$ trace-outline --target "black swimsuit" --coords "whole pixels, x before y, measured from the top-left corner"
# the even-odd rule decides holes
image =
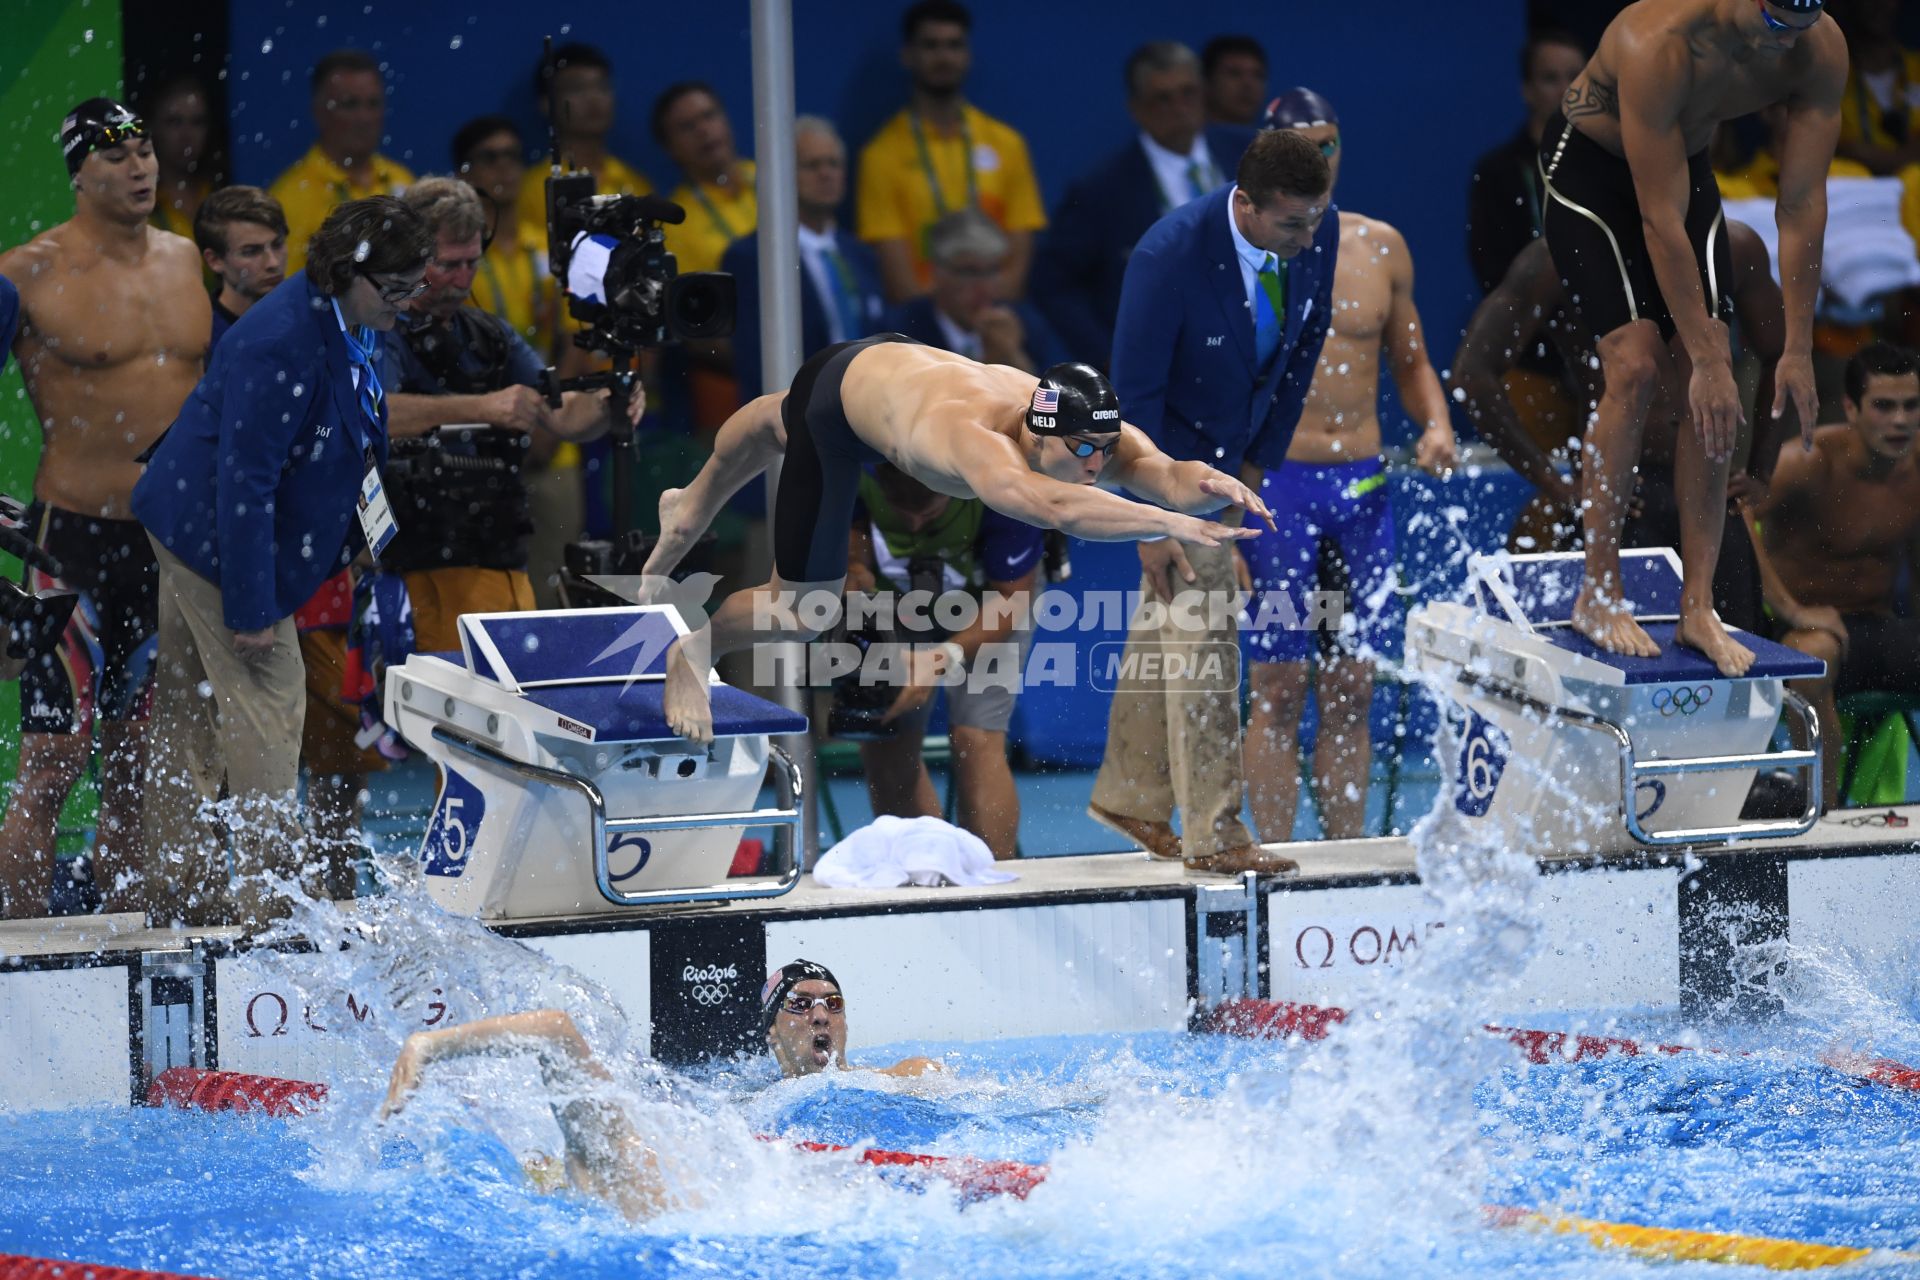
[[[900,334],[888,333],[826,347],[807,360],[796,373],[781,410],[787,441],[774,510],[774,564],[783,583],[829,582],[844,578],[848,567],[849,535],[863,467],[884,460],[883,455],[861,440],[850,424],[841,397],[841,382],[852,359],[865,349],[883,343],[916,341]]]

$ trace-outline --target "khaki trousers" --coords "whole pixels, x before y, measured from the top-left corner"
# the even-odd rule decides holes
[[[299,754],[306,699],[304,668],[292,617],[274,624],[274,646],[266,657],[250,660],[239,655],[224,619],[221,591],[153,539],[159,574],[158,657],[151,719],[144,821],[147,849],[146,898],[153,923],[238,924],[253,928],[286,911],[254,877],[266,869],[295,878],[305,858],[296,813]],[[237,881],[230,886],[227,865],[229,835]],[[207,807],[221,798],[223,788],[230,802],[217,813]]]
[[[1091,798],[1095,804],[1114,813],[1147,821],[1168,822],[1179,809],[1183,849],[1188,857],[1201,857],[1255,842],[1240,817],[1244,796],[1241,744],[1238,641],[1230,604],[1237,589],[1231,547],[1185,547],[1197,580],[1180,590],[1172,608],[1154,602],[1152,586],[1142,574],[1142,606],[1133,614],[1113,698],[1105,754]]]

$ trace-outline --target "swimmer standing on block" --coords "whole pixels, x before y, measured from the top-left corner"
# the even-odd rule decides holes
[[[1728,677],[1744,674],[1755,655],[1731,637],[1713,609],[1711,585],[1723,529],[1728,466],[1741,419],[1725,317],[1732,275],[1727,232],[1707,152],[1716,125],[1778,103],[1787,109],[1776,209],[1787,334],[1776,369],[1772,416],[1794,410],[1810,447],[1817,405],[1810,349],[1826,219],[1826,178],[1837,138],[1848,60],[1843,35],[1817,0],[1641,0],[1618,14],[1541,137],[1540,163],[1548,196],[1543,225],[1552,258],[1598,338],[1606,389],[1586,438],[1583,517],[1587,574],[1573,613],[1573,626],[1603,649],[1646,658],[1659,653],[1622,594],[1619,554],[1621,532],[1649,404],[1664,372],[1685,381],[1694,431],[1680,433],[1675,467],[1684,583],[1676,640],[1701,651]]]
[[[1174,462],[1120,417],[1116,395],[1106,378],[1086,364],[1056,364],[1038,378],[1007,366],[986,365],[891,334],[828,347],[803,364],[788,391],[759,397],[736,412],[718,433],[714,452],[691,485],[662,495],[660,538],[643,572],[668,576],[728,499],[784,452],[773,530],[775,575],[766,585],[732,595],[701,630],[675,642],[667,656],[664,710],[670,729],[696,744],[713,737],[706,672],[714,659],[758,641],[813,638],[819,633],[801,622],[794,603],[818,592],[838,601],[848,567],[848,534],[863,465],[887,460],[939,494],[980,499],[1003,515],[1091,540],[1114,541],[1168,537],[1209,547],[1255,536],[1255,528],[1197,518],[1226,507],[1241,508],[1272,523],[1267,507],[1241,481],[1199,461]],[[940,676],[948,654],[933,647],[913,654],[910,680],[929,685]],[[1096,481],[1111,482],[1162,506],[1134,502],[1093,487]]]

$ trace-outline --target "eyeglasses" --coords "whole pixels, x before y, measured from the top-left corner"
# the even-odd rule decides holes
[[[424,277],[410,284],[384,285],[370,273],[362,272],[363,277],[373,286],[383,301],[390,304],[400,303],[418,296],[426,290],[427,284]]]
[[[1777,18],[1767,9],[1765,0],[1756,0],[1765,24],[1770,31],[1777,33],[1804,33],[1819,22],[1817,14],[1814,21],[1803,26],[1787,23]]]
[[[1063,442],[1074,457],[1087,458],[1098,452],[1104,457],[1111,457],[1119,441],[1118,435],[1103,444],[1083,439],[1064,439]]]
[[[809,996],[797,993],[790,993],[783,999],[781,1007],[785,1012],[796,1015],[807,1015],[815,1005],[823,1005],[830,1014],[844,1013],[845,1005],[845,997],[838,993],[825,995]]]

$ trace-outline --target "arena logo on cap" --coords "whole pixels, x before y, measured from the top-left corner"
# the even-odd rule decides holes
[[[1117,420],[1120,416],[1118,409],[1100,409],[1091,411],[1090,418],[1095,421]]]

